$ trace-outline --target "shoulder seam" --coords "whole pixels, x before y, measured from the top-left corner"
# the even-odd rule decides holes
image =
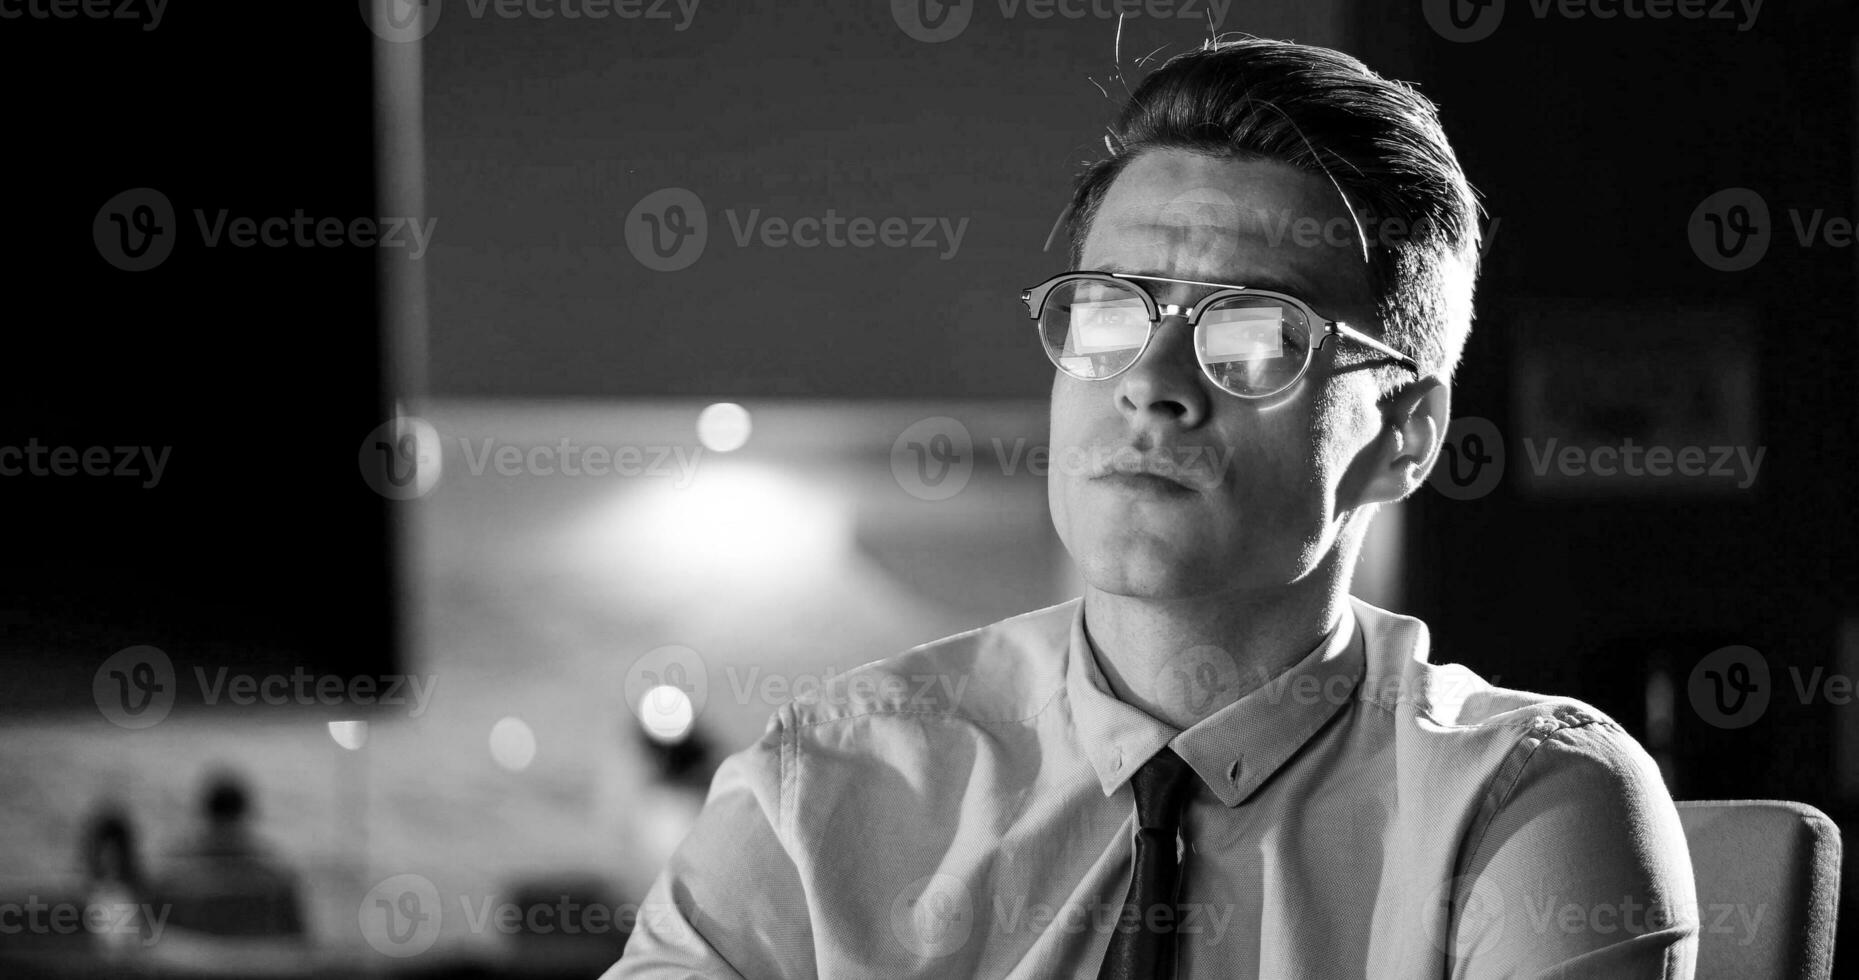
[[[1495,786],[1488,787],[1485,796],[1487,803],[1480,808],[1477,827],[1470,850],[1466,852],[1468,860],[1476,858],[1491,825],[1500,811],[1507,805],[1530,763],[1541,748],[1556,736],[1565,732],[1591,728],[1610,728],[1617,731],[1625,731],[1610,720],[1591,716],[1584,712],[1574,721],[1559,715],[1538,715],[1528,723],[1518,724],[1506,723],[1494,727],[1529,728],[1537,730],[1537,738],[1511,772],[1507,785],[1503,786],[1501,792],[1494,793]],[[1502,778],[1507,767],[1500,765],[1499,770],[1493,777],[1493,783]]]
[[[1064,683],[1055,684],[1052,693],[1040,707],[1028,714],[1020,717],[997,719],[979,719],[962,716],[948,709],[934,708],[915,709],[890,705],[875,707],[845,716],[826,718],[795,724],[792,729],[796,732],[836,723],[853,721],[874,717],[914,717],[947,721],[960,721],[984,727],[988,726],[1021,724],[1036,719],[1052,706],[1064,691]]]
[[[877,716],[902,716],[939,717],[945,720],[959,720],[980,726],[1019,724],[1035,719],[1044,713],[1065,689],[1061,670],[1061,679],[1045,702],[1024,716],[1000,719],[980,719],[960,716],[953,707],[914,708],[895,704],[877,704],[859,707],[854,713],[802,722],[798,700],[790,700],[787,705],[792,711],[796,731],[833,723]],[[847,675],[937,646],[964,639],[1003,625],[1050,613],[1077,600],[1070,599],[1043,608],[1024,612],[990,624],[982,625],[908,648],[895,655],[868,662],[851,671]],[[1061,640],[1060,661],[1064,663],[1065,657]]]
[[[786,838],[785,842],[799,839],[793,822],[796,818],[794,801],[798,795],[798,785],[790,786],[790,780],[797,784],[799,763],[797,740],[794,728],[783,715],[793,715],[790,704],[777,714],[780,724],[780,741],[778,757],[778,772],[779,790],[778,819],[781,825],[777,832],[777,839]]]

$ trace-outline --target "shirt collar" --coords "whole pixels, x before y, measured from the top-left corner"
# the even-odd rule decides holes
[[[1103,675],[1084,630],[1083,603],[1079,602],[1072,621],[1065,685],[1078,738],[1106,796],[1111,795],[1163,746],[1172,746],[1224,805],[1234,807],[1245,801],[1355,695],[1366,661],[1363,635],[1352,608],[1346,609],[1338,626],[1303,659],[1253,691],[1183,732],[1116,698]]]

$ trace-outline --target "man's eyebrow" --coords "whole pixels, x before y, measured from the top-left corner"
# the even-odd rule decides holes
[[[1245,287],[1245,288],[1283,293],[1308,301],[1314,299],[1317,292],[1313,286],[1301,280],[1267,274],[1260,274],[1244,277],[1225,277],[1215,280],[1191,280],[1197,282]],[[1172,275],[1165,271],[1148,268],[1133,269],[1112,265],[1103,267],[1099,271],[1142,277],[1187,281],[1187,277]]]

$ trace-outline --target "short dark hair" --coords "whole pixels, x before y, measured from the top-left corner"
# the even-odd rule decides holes
[[[1091,164],[1078,178],[1066,223],[1074,268],[1080,263],[1084,242],[1104,194],[1129,162],[1149,149],[1179,149],[1225,158],[1275,160],[1325,177],[1336,186],[1362,227],[1369,250],[1370,279],[1387,342],[1418,360],[1423,372],[1449,381],[1470,329],[1472,296],[1479,256],[1479,204],[1445,136],[1434,104],[1407,84],[1383,78],[1349,55],[1326,48],[1251,37],[1209,41],[1202,49],[1176,56],[1143,79],[1105,140],[1110,156]],[[1397,382],[1399,375],[1384,373],[1384,390]]]

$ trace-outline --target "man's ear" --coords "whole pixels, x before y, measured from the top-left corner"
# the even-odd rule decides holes
[[[1381,400],[1382,430],[1376,441],[1373,464],[1364,489],[1365,502],[1394,502],[1405,498],[1417,490],[1426,479],[1438,457],[1450,419],[1450,388],[1436,377],[1428,376],[1398,390]]]

